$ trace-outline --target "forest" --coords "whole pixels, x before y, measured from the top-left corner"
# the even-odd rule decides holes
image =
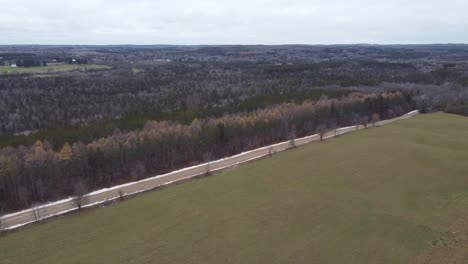
[[[80,141],[65,144],[57,150],[47,141],[38,141],[28,147],[6,147],[0,150],[0,199],[3,203],[4,208],[22,208],[37,203],[43,202],[74,193],[76,186],[94,189],[128,181],[141,179],[149,174],[156,174],[176,169],[188,164],[194,164],[231,155],[284,140],[290,140],[324,130],[332,130],[338,127],[356,124],[366,125],[384,118],[390,118],[406,113],[415,107],[410,97],[398,92],[393,93],[371,94],[355,93],[336,99],[330,99],[323,95],[318,101],[307,100],[302,103],[285,103],[271,106],[246,113],[227,114],[217,118],[194,119],[189,125],[176,121],[147,121],[142,129],[123,132],[117,129],[111,135],[97,139],[87,144]]]
[[[48,65],[91,64],[105,67],[57,72],[0,73],[0,211],[12,211],[55,200],[82,192],[140,179],[179,168],[227,156],[280,141],[289,140],[342,126],[361,124],[367,125],[379,119],[391,118],[419,108],[424,112],[439,111],[467,114],[465,103],[468,96],[468,46],[462,45],[391,46],[365,45],[305,46],[290,46],[0,46],[0,66],[9,67],[30,58]]]

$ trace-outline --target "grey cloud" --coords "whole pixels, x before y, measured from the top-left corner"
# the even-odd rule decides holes
[[[50,44],[117,44],[121,43],[150,44],[166,43],[177,44],[270,44],[297,43],[311,44],[348,43],[455,43],[468,42],[468,20],[465,13],[468,8],[468,1],[456,0],[415,0],[411,1],[395,0],[372,1],[368,0],[349,0],[345,1],[333,0],[286,0],[273,1],[263,0],[241,0],[235,1],[217,0],[184,0],[162,1],[135,0],[131,1],[89,0],[74,1],[30,0],[0,0],[0,44],[22,44],[27,43]]]

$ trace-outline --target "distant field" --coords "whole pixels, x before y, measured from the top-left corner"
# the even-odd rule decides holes
[[[0,66],[0,74],[42,74],[58,72],[64,72],[77,70],[80,71],[92,70],[101,69],[110,69],[110,67],[105,65],[97,65],[87,64],[85,65],[55,65],[43,67],[17,67],[15,68],[7,66]]]
[[[144,69],[133,67],[132,69],[132,73],[136,74],[142,72],[144,72]]]
[[[423,115],[386,126],[358,132],[325,142],[312,144],[220,174],[171,187],[160,191],[142,195],[119,204],[55,219],[42,224],[33,225],[0,238],[0,263],[232,263],[468,263],[468,136],[468,118],[444,114]]]

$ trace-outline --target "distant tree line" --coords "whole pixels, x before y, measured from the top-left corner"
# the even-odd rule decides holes
[[[339,99],[330,99],[324,96],[317,101],[307,100],[301,103],[284,103],[249,112],[228,114],[218,117],[208,117],[194,120],[190,123],[183,123],[175,121],[147,121],[143,128],[124,132],[117,130],[109,136],[96,139],[88,143],[78,142],[66,143],[57,150],[48,141],[38,141],[31,146],[8,147],[0,149],[0,206],[6,210],[24,208],[38,202],[44,202],[73,194],[77,187],[82,190],[84,184],[90,190],[138,179],[211,159],[219,158],[284,140],[289,140],[325,130],[332,130],[337,127],[358,124],[367,124],[376,120],[395,117],[413,109],[415,105],[410,96],[397,92],[387,92],[378,94],[353,93]]]
[[[16,66],[19,67],[34,67],[47,66],[47,64],[45,61],[34,59],[21,59],[16,61]]]

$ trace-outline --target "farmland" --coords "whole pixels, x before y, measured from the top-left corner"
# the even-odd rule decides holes
[[[0,66],[0,75],[11,74],[47,74],[61,72],[78,71],[99,70],[106,69],[110,69],[110,67],[105,65],[69,65],[66,64],[62,65],[55,65],[40,67],[18,67]]]
[[[3,263],[253,263],[461,263],[468,260],[468,176],[468,140],[465,135],[468,131],[468,123],[466,117],[444,114],[432,114],[420,116],[383,127],[365,130],[322,143],[312,144],[243,166],[231,171],[143,195],[115,205],[55,219],[0,237],[0,258]]]

